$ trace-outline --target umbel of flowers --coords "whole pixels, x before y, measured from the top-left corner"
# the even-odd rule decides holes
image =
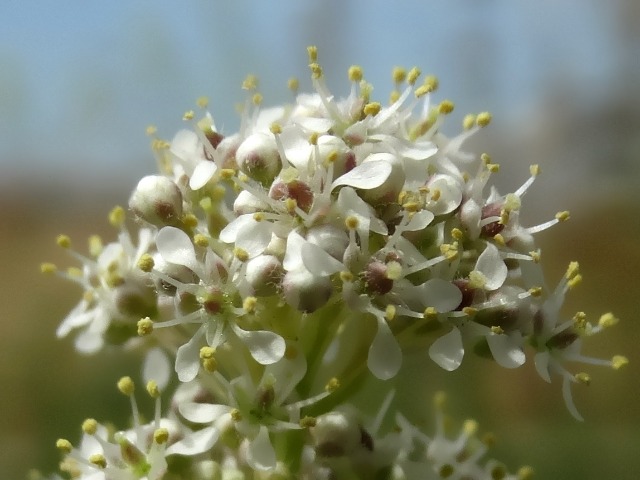
[[[545,280],[534,235],[570,217],[564,210],[542,225],[524,226],[519,218],[524,198],[540,172],[534,164],[526,181],[511,193],[501,194],[489,183],[500,167],[485,154],[477,155],[462,149],[465,141],[492,121],[488,112],[465,116],[461,134],[449,139],[439,129],[454,106],[448,99],[435,103],[436,78],[400,68],[393,69],[394,88],[387,107],[375,100],[359,66],[349,68],[350,94],[341,100],[330,94],[314,47],[308,48],[313,94],[298,94],[298,81],[290,80],[293,104],[264,109],[255,76],[242,83],[247,93],[240,129],[232,135],[218,130],[203,98],[197,102],[202,111],[183,115],[189,127],[165,142],[149,129],[159,172],[141,179],[128,201],[138,232],[128,230],[125,210],[117,206],[108,218],[119,233],[116,240],[106,244],[92,236],[86,257],[73,249],[67,235],[57,240],[80,264],[64,272],[47,263],[42,271],[55,273],[82,286],[82,299],[57,329],[59,338],[74,333],[77,351],[92,354],[106,348],[138,349],[146,353],[142,376],[157,403],[152,422],[144,424],[136,406],[133,380],[125,376],[117,386],[132,401],[133,427],[116,433],[92,419],[84,421],[79,445],[60,439],[63,474],[80,479],[330,479],[529,478],[529,467],[511,475],[499,462],[483,459],[488,445],[478,437],[476,423],[468,420],[459,433],[446,430],[438,395],[435,433],[422,432],[395,406],[391,392],[371,420],[351,400],[369,374],[392,384],[407,354],[424,350],[443,370],[454,371],[469,353],[478,353],[511,370],[531,360],[544,381],[559,380],[569,413],[580,419],[569,389],[573,383],[589,383],[589,374],[568,368],[568,362],[619,367],[628,362],[620,355],[604,361],[581,354],[582,341],[618,321],[609,313],[593,324],[580,312],[566,319],[560,311],[566,294],[582,281],[577,262],[570,263],[563,278],[550,287]],[[160,405],[160,390],[175,389],[164,411]]]

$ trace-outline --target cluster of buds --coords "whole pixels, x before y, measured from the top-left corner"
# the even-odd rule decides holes
[[[92,236],[89,257],[77,253],[66,235],[57,239],[83,266],[63,272],[46,263],[42,271],[56,273],[82,285],[84,297],[57,329],[60,337],[76,331],[76,349],[87,354],[117,345],[146,352],[142,377],[162,389],[170,386],[174,371],[180,383],[165,417],[157,417],[146,438],[140,426],[111,438],[92,424],[90,445],[121,444],[121,454],[101,455],[100,461],[79,461],[82,452],[63,440],[62,448],[78,466],[74,478],[164,478],[166,471],[180,478],[392,478],[527,478],[528,468],[513,476],[493,460],[482,464],[486,446],[475,437],[475,423],[467,423],[457,439],[448,440],[440,421],[436,435],[430,439],[397,411],[393,430],[383,431],[381,416],[368,426],[351,400],[368,374],[392,384],[406,356],[422,349],[440,368],[455,370],[468,352],[480,353],[507,368],[517,368],[531,358],[544,381],[561,378],[565,403],[573,416],[581,418],[572,400],[570,385],[589,382],[587,373],[570,371],[565,363],[575,361],[618,368],[627,362],[621,355],[607,361],[582,355],[582,340],[617,322],[607,313],[594,325],[581,312],[566,320],[560,311],[566,293],[582,281],[575,261],[554,288],[546,285],[533,235],[569,218],[567,211],[542,224],[528,227],[519,223],[523,197],[540,172],[536,165],[521,186],[505,196],[487,184],[500,167],[485,154],[475,155],[462,149],[465,141],[492,121],[487,112],[465,116],[462,133],[450,139],[439,130],[454,105],[449,100],[433,103],[438,80],[415,69],[393,69],[394,88],[388,107],[371,99],[372,88],[357,65],[348,70],[352,90],[345,99],[335,99],[326,86],[315,48],[308,48],[313,94],[297,94],[298,81],[288,84],[295,95],[292,105],[264,109],[255,76],[243,81],[247,96],[239,132],[228,136],[218,131],[204,99],[197,101],[202,114],[189,111],[183,117],[190,126],[168,142],[149,129],[160,173],[140,179],[128,205],[139,226],[136,241],[127,227],[123,207],[112,210],[109,221],[120,231],[117,241],[106,245]],[[390,396],[379,411],[386,414],[395,408]],[[136,461],[126,459],[135,448]]]

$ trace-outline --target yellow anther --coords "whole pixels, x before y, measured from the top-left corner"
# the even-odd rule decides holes
[[[351,272],[345,271],[341,271],[339,275],[342,282],[345,283],[349,283],[353,282],[354,278],[353,274]]]
[[[363,111],[367,116],[374,116],[378,114],[382,108],[380,103],[378,102],[370,102],[364,106]]]
[[[273,122],[270,126],[270,130],[274,135],[278,135],[282,133],[282,127],[279,123],[275,122]]]
[[[529,290],[530,295],[533,297],[540,297],[542,294],[543,290],[541,287],[535,286],[537,287],[531,287]]]
[[[204,109],[205,108],[207,108],[209,101],[208,97],[204,96],[200,96],[196,101],[197,106]]]
[[[357,217],[351,215],[346,217],[345,222],[345,226],[350,230],[355,230],[357,229],[359,225],[359,221]]]
[[[612,358],[611,365],[613,369],[617,370],[625,366],[629,363],[629,361],[627,357],[620,355],[616,355]]]
[[[591,381],[591,376],[584,372],[581,372],[574,375],[574,378],[579,382],[586,385],[590,385]]]
[[[154,267],[155,263],[153,258],[150,254],[146,253],[139,258],[139,259],[137,263],[137,267],[141,270],[147,273],[152,271]]]
[[[102,253],[103,247],[102,240],[99,235],[91,235],[88,241],[89,251],[90,255],[94,257],[98,257]]]
[[[399,91],[398,90],[394,90],[390,93],[389,102],[391,104],[395,103],[399,99],[401,95]]]
[[[233,408],[229,413],[233,421],[238,422],[242,420],[242,415],[240,411],[236,408]]]
[[[307,51],[309,60],[309,63],[312,63],[317,62],[318,56],[318,51],[317,46],[313,45],[311,45],[307,47]]]
[[[340,383],[338,379],[336,377],[332,377],[327,383],[325,386],[325,391],[332,393],[340,387]]]
[[[495,163],[491,163],[486,165],[487,169],[488,170],[492,173],[498,173],[500,169],[500,165]]]
[[[493,238],[497,245],[504,246],[506,245],[506,242],[502,234],[498,233],[493,236]]]
[[[94,435],[97,431],[98,426],[98,422],[96,420],[92,418],[87,418],[89,419],[84,420],[81,427],[83,432],[89,435]]]
[[[565,221],[569,219],[570,218],[570,214],[569,211],[560,211],[562,212],[558,212],[555,216],[556,219],[560,221]]]
[[[313,145],[317,145],[319,136],[319,134],[315,132],[314,132],[309,135],[308,140],[309,144]]]
[[[518,480],[533,480],[534,471],[532,467],[530,466],[523,466],[518,470],[517,475]]]
[[[288,198],[284,200],[284,205],[288,213],[293,214],[295,213],[298,205],[296,200],[292,198]]]
[[[192,229],[198,226],[198,219],[194,214],[188,213],[181,218],[182,222],[185,227]]]
[[[154,431],[153,437],[155,443],[160,445],[164,444],[168,441],[169,437],[169,433],[167,429],[165,428],[159,428]]]
[[[363,81],[360,82],[360,96],[363,101],[364,102],[368,102],[368,100],[373,90],[373,85],[363,80]]]
[[[193,243],[198,246],[203,247],[208,247],[209,245],[209,238],[202,234],[195,234],[193,238]]]
[[[505,333],[501,326],[492,326],[491,329],[492,334],[501,335]]]
[[[334,163],[338,160],[339,156],[339,154],[337,150],[332,150],[327,154],[326,159],[326,165]]]
[[[442,244],[440,245],[440,249],[441,253],[445,256],[446,259],[450,261],[456,259],[458,255],[458,246],[457,242],[453,242],[452,244]]]
[[[73,445],[66,439],[61,439],[63,438],[56,440],[56,448],[63,452],[63,453],[67,454],[71,452],[73,448]]]
[[[451,231],[451,235],[454,239],[459,241],[463,240],[464,236],[464,233],[458,228],[453,228]]]
[[[506,225],[509,221],[510,214],[508,209],[503,209],[500,214],[500,217],[499,224]]]
[[[541,251],[539,250],[537,251],[533,251],[529,252],[529,254],[531,257],[533,262],[535,263],[539,263],[541,259]]]
[[[90,463],[100,468],[105,469],[107,465],[107,462],[105,457],[101,454],[91,454],[88,459]]]
[[[254,312],[258,303],[258,299],[256,297],[250,296],[251,297],[246,297],[243,301],[243,308],[245,312],[250,313]]]
[[[125,395],[129,396],[133,394],[135,387],[133,380],[128,376],[124,376],[117,382],[117,386],[120,392]]]
[[[306,416],[301,419],[300,418],[299,425],[303,428],[311,428],[316,426],[317,422],[316,417]]]
[[[255,93],[252,97],[252,103],[257,106],[262,104],[263,100],[263,98],[262,94],[258,93]]]
[[[463,119],[462,125],[465,130],[469,130],[470,129],[475,125],[476,121],[476,116],[472,114],[467,114]]]
[[[452,101],[448,100],[444,100],[439,104],[438,108],[438,112],[441,114],[450,114],[454,109],[454,104]]]
[[[467,436],[474,436],[477,432],[479,427],[478,422],[472,419],[468,419],[464,422],[463,426],[463,430]]]
[[[573,289],[574,288],[582,282],[582,275],[578,274],[577,274],[567,282],[568,285],[570,289]]]
[[[293,77],[290,77],[287,83],[288,88],[294,92],[297,92],[299,88],[299,81],[297,78]]]
[[[512,193],[506,195],[504,204],[503,209],[510,212],[519,210],[521,207],[521,199],[516,195]]]
[[[188,110],[190,111],[186,111],[183,115],[183,120],[188,121],[193,120],[193,119],[195,116],[195,114],[193,110]]]
[[[482,153],[480,156],[481,161],[482,161],[485,166],[491,163],[491,156],[487,153]]]
[[[204,346],[200,348],[199,355],[200,359],[207,359],[214,358],[215,350],[213,347],[208,346]]]
[[[391,261],[386,264],[386,268],[385,275],[387,279],[394,280],[399,280],[402,276],[402,266],[399,262],[395,261]]]
[[[569,280],[574,277],[579,273],[579,263],[575,261],[571,262],[570,263],[565,274],[565,278]]]
[[[245,250],[239,247],[235,247],[233,251],[234,256],[239,260],[242,262],[246,262],[249,258],[249,253]]]
[[[387,321],[390,321],[394,319],[396,315],[396,307],[393,305],[387,305],[384,316]]]
[[[402,203],[402,207],[408,212],[416,212],[420,210],[421,206],[421,204],[417,202],[413,201],[408,201],[404,203]]]
[[[535,176],[539,175],[539,174],[541,170],[538,164],[534,164],[530,166],[530,174],[535,177]]]
[[[251,74],[250,74],[245,77],[245,78],[242,83],[242,89],[247,90],[255,90],[258,86],[258,79],[255,75]]]
[[[56,238],[56,242],[59,247],[67,249],[71,247],[71,241],[69,236],[61,234]]]
[[[482,112],[477,115],[476,120],[476,124],[480,127],[485,127],[491,123],[492,117],[490,113],[488,112]]]
[[[431,191],[431,200],[433,201],[437,201],[440,199],[441,195],[441,190],[436,188]]]
[[[361,66],[357,65],[353,65],[349,67],[348,72],[348,77],[350,81],[355,82],[360,82],[363,78],[363,70]]]
[[[57,268],[55,264],[46,262],[40,265],[41,274],[42,273],[47,274],[51,274],[57,272]]]
[[[579,330],[584,330],[587,326],[588,325],[585,312],[578,311],[573,317],[574,327]]]
[[[462,310],[463,313],[468,316],[474,316],[477,314],[478,310],[478,309],[471,307],[464,307]]]
[[[312,74],[312,79],[316,80],[322,78],[323,74],[323,73],[322,69],[320,65],[316,63],[311,63],[309,66],[310,69]]]
[[[419,87],[415,89],[414,95],[418,98],[422,97],[431,92],[431,91],[426,85],[422,85]]]
[[[423,86],[427,88],[429,92],[434,92],[432,91],[438,90],[437,89],[439,85],[439,81],[437,77],[433,75],[427,75],[424,80],[423,82]]]
[[[235,175],[236,171],[232,169],[228,168],[223,168],[225,169],[221,169],[220,174],[221,178],[227,180],[228,180],[232,179]]]
[[[620,320],[616,317],[610,312],[603,314],[600,318],[598,322],[599,326],[603,328],[607,328],[616,325],[619,321]]]
[[[392,78],[394,83],[399,84],[405,81],[407,76],[407,72],[405,68],[401,67],[394,67],[392,71]]]
[[[109,223],[114,227],[119,228],[124,224],[126,217],[126,213],[124,209],[120,206],[115,206],[110,212],[108,216]]]
[[[146,389],[151,398],[158,398],[160,395],[160,391],[156,381],[152,380],[149,380],[146,385]]]
[[[481,271],[474,270],[469,273],[469,287],[473,289],[483,289],[487,282],[487,278]]]
[[[409,71],[407,75],[407,81],[410,85],[414,85],[416,82],[421,73],[420,69],[416,68],[418,67],[414,67],[409,70]]]
[[[147,317],[140,319],[137,323],[137,333],[139,336],[143,336],[151,334],[153,331],[153,321],[148,317]]]
[[[428,307],[424,310],[423,314],[424,318],[432,320],[437,318],[438,314],[437,310],[433,307]]]
[[[154,125],[151,125],[147,126],[145,131],[147,136],[154,136],[157,132],[157,127]]]

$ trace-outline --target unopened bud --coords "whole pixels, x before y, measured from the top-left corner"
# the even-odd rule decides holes
[[[284,272],[281,264],[277,257],[270,255],[260,255],[247,262],[245,275],[248,282],[254,290],[254,295],[259,296],[269,296],[275,294],[279,285]]]
[[[277,175],[281,168],[281,161],[276,143],[273,135],[268,135],[261,133],[257,133],[248,137],[241,143],[236,152],[236,161],[239,169],[251,178],[259,182],[264,185],[269,185]]]
[[[180,190],[176,184],[170,179],[166,177],[158,175],[150,175],[142,178],[130,198],[129,203],[130,208],[136,216],[153,225],[160,227],[167,225],[175,225],[182,215],[182,195]]]
[[[283,279],[282,284],[285,299],[288,304],[300,311],[308,313],[312,312],[323,306],[329,299],[333,292],[333,287],[331,281],[328,277],[322,277],[316,276],[305,270],[288,272]]]

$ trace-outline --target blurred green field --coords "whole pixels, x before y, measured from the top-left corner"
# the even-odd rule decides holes
[[[636,200],[623,196],[597,205],[582,204],[568,223],[539,235],[551,284],[562,275],[569,260],[579,260],[585,279],[580,288],[570,294],[565,313],[584,310],[593,321],[610,309],[623,321],[585,347],[586,353],[607,358],[618,352],[629,357],[631,364],[617,373],[603,368],[591,368],[592,386],[574,388],[575,401],[587,421],[578,424],[564,409],[559,383],[546,385],[528,364],[516,371],[506,371],[483,360],[470,357],[456,373],[443,372],[426,357],[413,359],[406,367],[398,400],[409,403],[426,425],[432,425],[430,395],[443,388],[450,394],[449,413],[461,421],[469,414],[480,421],[481,430],[494,432],[499,442],[491,452],[513,469],[522,464],[534,465],[537,479],[635,479],[640,471],[640,385],[636,369],[640,359],[636,344],[639,338],[637,271],[640,267],[640,228]],[[56,469],[59,456],[54,444],[58,436],[78,440],[82,420],[89,416],[126,426],[129,402],[116,392],[115,383],[121,375],[138,375],[137,358],[109,352],[91,358],[75,355],[70,340],[56,340],[55,327],[76,301],[79,291],[71,284],[38,274],[41,261],[52,261],[62,266],[72,264],[55,245],[55,236],[62,232],[69,234],[81,250],[89,233],[100,233],[105,239],[113,237],[104,217],[114,203],[105,196],[44,190],[29,198],[12,195],[2,194],[3,227],[0,233],[0,261],[3,269],[0,335],[0,479],[22,479],[31,467],[50,473]]]

